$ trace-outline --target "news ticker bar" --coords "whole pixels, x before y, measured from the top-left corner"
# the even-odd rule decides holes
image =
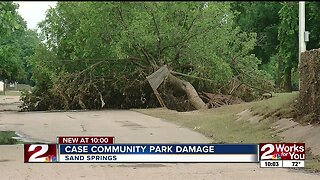
[[[70,145],[65,144],[61,145],[58,145],[59,159],[60,162],[137,162],[258,162],[257,150],[258,150],[256,145],[244,145],[240,144],[236,145],[206,144],[123,144],[101,145]]]
[[[25,162],[258,162],[258,152],[257,145],[229,144],[103,144],[105,145],[97,144],[24,144]]]
[[[305,143],[272,143],[250,144],[114,144],[115,137],[95,136],[78,137],[74,136],[57,137],[58,144],[24,144],[24,162],[93,162],[124,163],[129,162],[138,163],[149,162],[153,163],[160,162],[171,162],[175,163],[192,162],[236,162],[241,162],[256,163],[260,162],[260,167],[304,167],[305,151]]]
[[[251,144],[106,144],[102,145],[92,144],[83,144],[79,145],[67,144],[61,144],[57,147],[59,147],[59,153],[62,154],[209,154],[257,154],[258,150],[257,145]]]

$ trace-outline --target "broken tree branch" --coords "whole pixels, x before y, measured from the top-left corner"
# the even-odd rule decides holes
[[[188,77],[202,80],[213,82],[216,82],[212,80],[207,78],[204,78],[196,76],[186,74],[174,71],[170,71],[170,73],[177,75]]]

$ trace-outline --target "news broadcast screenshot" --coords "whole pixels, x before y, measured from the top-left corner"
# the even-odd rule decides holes
[[[212,180],[216,179],[237,180],[259,179],[264,180],[320,180],[320,4],[316,1],[265,2],[253,1],[40,1],[0,1],[0,180],[53,180],[76,179],[99,180],[103,179],[126,180]]]

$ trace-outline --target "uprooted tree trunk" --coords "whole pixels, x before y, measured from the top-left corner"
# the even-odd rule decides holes
[[[200,109],[208,109],[208,107],[207,106],[199,96],[196,90],[195,89],[192,84],[184,80],[182,80],[176,77],[170,73],[169,74],[167,80],[168,82],[177,88],[185,92],[191,105],[195,108],[199,110]]]

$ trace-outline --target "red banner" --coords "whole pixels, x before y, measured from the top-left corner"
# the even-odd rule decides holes
[[[106,136],[65,136],[61,137],[58,137],[58,144],[114,144],[114,137]]]

